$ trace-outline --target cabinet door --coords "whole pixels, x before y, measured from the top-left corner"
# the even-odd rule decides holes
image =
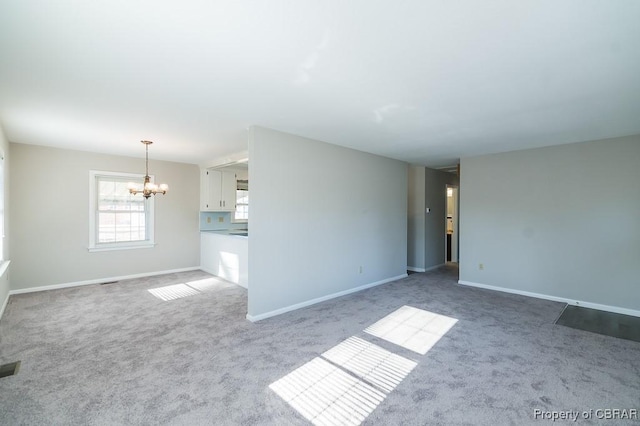
[[[212,206],[210,196],[210,186],[209,171],[206,169],[201,169],[200,178],[200,211],[210,211]]]
[[[200,211],[235,211],[236,193],[236,187],[237,185],[235,172],[221,171],[209,169],[201,169],[200,194]]]
[[[235,172],[221,172],[222,177],[221,186],[221,190],[222,210],[227,211],[235,211],[236,207],[236,191],[237,187],[236,176]]]
[[[209,195],[210,205],[210,210],[217,211],[223,211],[222,196],[222,172],[215,170],[209,170],[209,182],[210,188]]]

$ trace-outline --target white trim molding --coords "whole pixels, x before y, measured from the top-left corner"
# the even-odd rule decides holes
[[[457,284],[473,287],[508,293],[530,297],[566,303],[575,306],[581,306],[587,308],[616,313],[633,316],[640,317],[640,310],[636,310],[620,307],[600,304],[561,297],[537,293],[513,289],[489,285],[467,281],[459,280]]]
[[[0,277],[4,276],[4,275],[8,269],[8,268],[10,264],[10,260],[3,260],[5,261],[0,261]]]
[[[155,198],[150,198],[143,200],[145,207],[145,240],[122,242],[101,243],[97,240],[98,236],[97,221],[99,198],[97,187],[100,178],[112,178],[109,180],[122,180],[125,178],[130,181],[137,180],[139,183],[145,176],[138,173],[132,173],[90,170],[89,171],[89,237],[88,252],[94,252],[143,248],[155,248],[155,240],[154,235],[155,229],[154,220]],[[150,175],[150,181],[154,183],[154,175]]]
[[[174,273],[192,271],[202,269],[198,266],[192,267],[168,270],[120,276],[101,278],[81,281],[57,284],[45,286],[27,288],[23,289],[10,290],[9,295],[20,294],[52,290],[74,287],[97,284],[108,282],[139,278]]]
[[[0,320],[1,320],[4,313],[5,309],[8,304],[8,301],[10,296],[10,292],[8,292],[6,297],[1,307],[0,308]]]
[[[4,261],[0,261],[0,277],[3,277],[7,271],[10,263],[9,259]],[[5,309],[8,304],[9,297],[11,293],[9,291],[6,296],[5,299],[0,307],[0,321],[4,313]],[[7,283],[9,284],[8,281],[7,279]]]
[[[428,272],[437,269],[446,265],[445,263],[441,263],[441,264],[436,265],[426,268],[421,268],[409,266],[405,268],[409,271],[422,273],[420,272]]]
[[[255,322],[292,311],[306,307],[332,299],[354,293],[367,289],[394,281],[407,277],[406,273],[397,276],[374,282],[365,285],[331,294],[299,303],[257,315],[253,315],[247,314],[246,317],[250,322]]]
[[[217,278],[224,280],[228,282],[239,286],[245,289],[248,289],[248,285],[246,283],[236,282],[231,281],[228,279],[217,275],[219,272],[213,270],[206,267],[200,266],[199,268],[200,270],[208,273],[216,277]]]
[[[435,270],[444,266],[446,266],[446,263],[443,263],[429,267],[425,269],[425,272],[429,272],[430,271]]]

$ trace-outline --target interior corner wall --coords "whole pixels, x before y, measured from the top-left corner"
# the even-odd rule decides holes
[[[431,209],[428,214],[423,210],[425,221],[424,240],[425,238],[425,269],[429,270],[446,262],[446,203],[447,199],[446,186],[449,185],[457,186],[459,182],[458,176],[454,174],[433,169],[425,168],[425,208]]]
[[[4,204],[3,208],[5,213],[3,214],[4,220],[4,236],[0,235],[0,243],[3,244],[3,254],[4,260],[11,260],[10,245],[10,241],[8,237],[10,228],[10,217],[8,205],[10,206],[9,176],[10,164],[10,154],[9,143],[5,136],[3,129],[0,124],[0,150],[4,156],[4,173],[2,181],[3,182]],[[9,294],[10,288],[10,271],[7,270],[0,278],[0,319]]]
[[[411,270],[422,271],[425,269],[425,167],[410,165],[408,171],[408,221],[407,244],[407,268]]]
[[[382,282],[406,276],[407,248],[407,163],[260,127],[251,127],[249,138],[251,206],[249,257],[248,318],[259,319]]]
[[[439,266],[445,263],[446,233],[446,185],[459,186],[459,180],[457,175],[421,166],[409,166],[408,193],[408,256],[407,261],[408,269],[418,271],[425,271]],[[425,213],[427,208],[431,209],[429,213]]]
[[[89,252],[89,170],[135,173],[144,172],[144,158],[134,158],[11,143],[10,189],[11,193],[11,289],[16,290],[82,282],[106,278],[151,273],[199,266],[199,168],[195,165],[150,159],[150,169],[157,179],[170,185],[170,192],[155,199],[155,247],[142,249]]]
[[[640,311],[640,190],[640,135],[627,137],[571,144],[462,159],[461,168],[461,246],[464,257],[460,264],[460,281],[498,287],[511,291],[532,293],[609,307]],[[485,269],[478,269],[481,262]]]

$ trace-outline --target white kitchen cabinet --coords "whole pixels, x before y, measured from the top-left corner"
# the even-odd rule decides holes
[[[235,211],[236,191],[236,175],[234,172],[209,169],[201,169],[200,204],[200,211]]]

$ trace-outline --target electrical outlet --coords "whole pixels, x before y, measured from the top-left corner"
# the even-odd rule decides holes
[[[363,267],[361,266],[359,266],[359,273],[362,274],[363,272]]]
[[[484,265],[483,263],[479,263],[478,268],[480,270],[484,270]]]
[[[220,216],[219,218],[218,216],[218,222],[222,223],[223,221],[224,223],[224,217]]]
[[[211,217],[207,217],[207,223],[211,223]]]

